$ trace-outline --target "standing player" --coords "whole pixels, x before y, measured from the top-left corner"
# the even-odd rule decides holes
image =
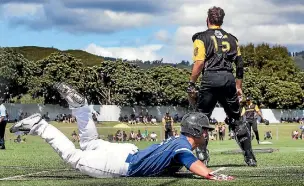
[[[235,134],[236,140],[243,152],[245,158],[245,162],[250,166],[256,166],[256,160],[252,150],[250,135],[249,131],[245,123],[242,122],[240,112],[240,106],[238,97],[242,96],[243,63],[237,38],[221,28],[225,14],[223,9],[219,7],[213,7],[208,10],[207,24],[208,28],[206,31],[194,34],[192,38],[194,45],[194,52],[193,56],[194,64],[187,92],[189,93],[190,101],[196,99],[197,93],[195,83],[202,72],[202,81],[201,86],[198,92],[197,107],[196,109],[201,112],[210,117],[218,101],[221,104],[230,120],[231,127]],[[208,163],[209,157],[207,146],[208,142],[207,142],[197,150],[198,154],[201,154],[200,159],[206,163]],[[233,63],[236,63],[236,80],[233,74]]]
[[[252,101],[251,97],[247,97],[246,100],[246,105],[243,107],[241,115],[243,116],[247,123],[247,126],[249,129],[251,135],[251,128],[252,128],[256,138],[258,145],[260,142],[259,134],[257,124],[257,119],[255,116],[256,114],[261,117],[261,121],[264,121],[264,119],[260,110],[258,106],[252,102]]]
[[[164,126],[165,134],[165,139],[167,139],[172,136],[173,136],[173,119],[169,114],[169,112],[166,112],[166,115],[163,117],[162,122]]]
[[[2,98],[0,98],[0,149],[4,150],[5,148],[5,132],[8,118],[6,117],[8,116],[7,113],[6,108],[3,103],[4,101],[4,99]]]
[[[183,117],[181,124],[181,137],[176,138],[172,137],[161,143],[153,145],[143,150],[139,150],[135,145],[126,143],[112,143],[99,139],[96,127],[92,119],[92,114],[90,108],[86,103],[86,99],[67,84],[62,83],[55,86],[69,104],[73,114],[76,118],[79,131],[80,141],[80,149],[76,149],[73,143],[55,127],[49,124],[42,118],[40,114],[35,114],[15,124],[10,130],[11,132],[24,131],[28,132],[33,135],[38,135],[51,145],[64,161],[68,163],[74,168],[87,175],[98,178],[111,177],[139,177],[165,175],[171,175],[177,172],[184,166],[197,175],[213,180],[231,180],[235,178],[224,175],[216,175],[199,160],[193,155],[192,150],[203,143],[205,137],[212,128],[209,124],[209,120],[204,114],[195,112],[187,114]]]

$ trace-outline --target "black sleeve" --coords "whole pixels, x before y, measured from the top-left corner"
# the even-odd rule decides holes
[[[244,69],[242,56],[237,56],[235,61],[236,67],[236,78],[239,79],[243,79]]]

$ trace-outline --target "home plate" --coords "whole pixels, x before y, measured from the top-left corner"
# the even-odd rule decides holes
[[[258,143],[263,145],[267,144],[274,144],[272,142],[268,141],[262,141]]]

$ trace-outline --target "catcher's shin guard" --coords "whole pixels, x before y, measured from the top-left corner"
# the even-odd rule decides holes
[[[208,140],[207,138],[204,144],[204,145],[201,146],[196,148],[195,151],[197,158],[201,161],[202,161],[207,167],[210,160],[209,151],[207,148],[209,138]]]
[[[246,124],[240,121],[235,121],[235,125],[234,129],[235,135],[235,139],[238,144],[243,152],[243,153],[245,160],[245,161],[248,165],[249,166],[256,166],[256,159],[252,150],[251,140],[250,136],[251,138],[250,132]]]

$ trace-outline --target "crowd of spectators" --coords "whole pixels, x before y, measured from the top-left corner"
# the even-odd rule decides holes
[[[129,115],[130,116],[126,115],[122,116],[122,114],[119,118],[119,121],[125,123],[129,123],[127,124],[134,125],[139,124],[141,123],[146,125],[148,124],[157,125],[160,121],[154,116],[150,114],[146,113],[146,114],[141,113],[139,114],[133,113]],[[182,117],[181,117],[177,114],[176,114],[173,116],[172,117],[175,123],[181,121]]]
[[[303,118],[297,117],[293,118],[280,118],[280,123],[297,123],[304,124],[304,116]]]
[[[291,135],[293,140],[296,140],[300,139],[304,140],[304,125],[303,125],[299,127],[299,130],[295,130],[291,132],[293,133]]]
[[[149,133],[147,129],[143,131],[145,132],[141,132],[141,130],[139,130],[136,132],[133,131],[133,130],[128,134],[127,135],[126,131],[119,130],[113,135],[108,135],[108,140],[111,141],[119,142],[134,141],[158,141],[158,137],[156,133],[154,132]]]
[[[76,118],[73,116],[71,115],[73,114],[60,114],[56,116],[55,121],[57,122],[70,123],[74,123],[76,122]]]

